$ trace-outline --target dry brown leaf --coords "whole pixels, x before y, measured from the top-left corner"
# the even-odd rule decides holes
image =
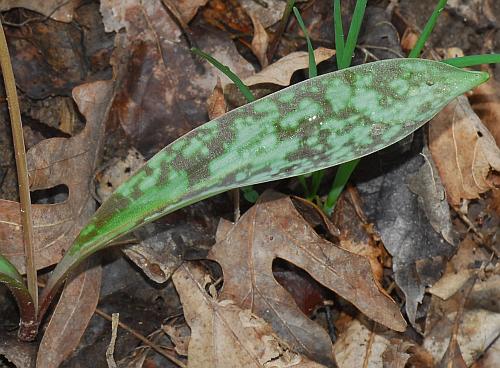
[[[221,298],[234,300],[241,308],[247,308],[270,323],[281,338],[287,342],[294,350],[324,364],[332,364],[332,348],[330,339],[325,330],[302,313],[290,295],[273,277],[272,266],[274,259],[281,258],[301,268],[310,274],[314,279],[351,302],[369,317],[391,328],[401,331],[405,330],[406,324],[399,311],[398,307],[386,293],[378,287],[373,277],[368,259],[337,247],[317,235],[311,227],[299,214],[288,197],[270,191],[263,194],[255,206],[245,213],[238,222],[229,229],[230,225],[224,224],[224,230],[218,232],[218,240],[227,235],[213,247],[209,254],[209,258],[218,262],[222,267],[224,274],[224,285]]]
[[[209,97],[207,101],[207,109],[208,115],[210,120],[214,119],[226,113],[227,112],[227,108],[220,78],[217,78],[217,83],[212,93]]]
[[[470,102],[472,107],[483,123],[493,135],[498,146],[500,146],[500,83],[495,80],[492,78],[487,82],[474,89],[473,94],[470,98]]]
[[[191,336],[188,349],[188,368],[204,368],[208,367],[227,368],[239,367],[246,368],[276,367],[319,368],[324,367],[307,359],[292,351],[275,334],[270,326],[262,319],[252,314],[250,310],[240,308],[230,300],[216,300],[205,291],[207,276],[198,265],[185,263],[173,274],[172,278],[183,305],[185,318],[191,329]]]
[[[252,47],[252,51],[258,59],[260,64],[263,69],[268,65],[267,53],[266,55],[269,42],[269,37],[265,29],[260,22],[260,21],[254,14],[250,13],[250,17],[251,17],[254,29],[254,33],[251,45]]]
[[[106,31],[119,32],[115,39],[115,48],[111,59],[118,86],[117,93],[110,115],[111,122],[122,127],[133,145],[146,157],[152,155],[169,143],[206,121],[204,106],[207,97],[211,92],[219,74],[224,85],[230,82],[229,78],[201,60],[193,57],[179,27],[160,1],[120,0],[102,0],[100,7]],[[233,43],[226,34],[209,30],[205,30],[197,36],[197,43],[199,47],[229,67],[242,78],[254,73],[253,67],[237,51]]]
[[[419,38],[419,33],[413,29],[409,27],[407,28],[406,28],[404,32],[400,42],[402,50],[406,53],[410,52],[412,50]]]
[[[81,229],[95,211],[95,202],[89,191],[89,184],[94,172],[103,136],[104,125],[113,91],[113,83],[99,81],[79,86],[73,90],[73,96],[81,112],[86,118],[86,126],[82,132],[72,138],[53,138],[45,140],[30,149],[27,154],[31,190],[51,188],[64,183],[69,188],[69,196],[65,202],[53,204],[36,204],[32,206],[36,268],[40,269],[51,265],[59,261],[65,249],[69,247]],[[7,257],[17,268],[20,272],[24,273],[25,265],[22,229],[18,202],[0,200],[0,253]]]
[[[456,245],[457,241],[457,234],[453,227],[451,221],[449,204],[446,199],[446,193],[439,176],[438,171],[427,146],[425,144],[420,154],[426,160],[417,173],[409,177],[408,184],[409,189],[418,196],[419,206],[423,209],[428,220],[434,230],[439,234],[451,245]]]
[[[199,8],[205,5],[208,0],[176,0],[175,5],[177,10],[181,16],[183,23],[189,23],[196,14]]]
[[[411,345],[404,342],[400,339],[396,338],[394,333],[375,324],[368,321],[361,322],[355,318],[340,335],[334,346],[335,359],[339,368],[365,367],[376,368],[403,368],[410,356],[406,351]]]
[[[188,349],[190,338],[191,333],[189,328],[186,324],[178,325],[170,324],[162,326],[162,330],[168,335],[175,347],[175,350],[178,355],[187,356],[188,354]]]
[[[474,275],[464,284],[462,289],[458,292],[461,299],[454,321],[449,344],[447,349],[437,367],[438,368],[467,368],[468,365],[465,362],[460,349],[457,338],[459,327],[462,321],[465,303],[476,281],[476,275]]]
[[[500,335],[500,310],[498,303],[500,296],[500,274],[496,272],[491,272],[482,279],[477,280],[468,296],[463,315],[456,334],[456,339],[464,361],[469,366],[481,356]],[[433,295],[427,316],[423,346],[431,353],[437,362],[441,361],[450,345],[450,338],[453,334],[457,313],[464,301],[464,295],[458,292],[446,300]],[[452,274],[468,269],[477,273],[479,267],[490,259],[488,252],[481,248],[469,236],[460,244],[458,252],[447,265],[445,278]],[[452,359],[457,350],[452,344],[449,354]],[[462,290],[466,289],[466,282],[462,282]]]
[[[96,175],[97,186],[96,191],[101,202],[103,202],[108,198],[109,198],[119,185],[124,182],[134,174],[136,170],[137,170],[144,165],[146,161],[139,151],[134,148],[130,148],[128,151],[126,156],[122,159],[113,160],[107,165],[105,169],[100,172]]]
[[[370,262],[375,279],[381,283],[383,276],[383,267],[381,263],[381,259],[384,254],[380,244],[377,244],[367,230],[367,224],[360,218],[356,212],[356,206],[352,199],[352,195],[357,195],[354,191],[350,190],[343,193],[336,204],[332,219],[335,225],[339,228],[340,232],[339,238],[340,242],[340,247],[349,251],[366,257]]]
[[[470,368],[497,368],[498,364],[500,361],[500,339],[497,339],[488,349],[484,355],[476,362]]]
[[[456,12],[459,16],[463,17],[465,22],[469,22],[479,27],[484,28],[488,26],[488,24],[495,25],[499,19],[498,8],[495,10],[495,0],[449,0],[447,5],[452,11]]]
[[[447,194],[448,200],[451,204],[458,205],[462,199],[471,199],[478,198],[480,194],[485,192],[493,187],[490,175],[492,171],[500,171],[500,150],[497,146],[493,137],[471,108],[467,99],[463,95],[452,102],[432,120],[429,126],[429,146]]]
[[[76,8],[80,6],[81,0],[47,0],[43,1],[23,0],[0,0],[0,11],[6,11],[12,8],[25,8],[40,13],[57,21],[70,23],[73,19],[75,7]]]
[[[266,29],[281,20],[285,7],[286,3],[280,0],[265,0],[267,7],[262,6],[258,1],[252,0],[238,0],[242,8],[249,14],[255,14]]]
[[[0,336],[0,357],[2,357],[2,364],[4,359],[11,363],[14,367],[21,368],[35,368],[35,360],[37,347],[36,344],[32,344],[20,341],[19,340],[16,332],[3,332]]]
[[[298,70],[307,68],[309,64],[308,57],[308,53],[304,51],[299,51],[291,53],[268,66],[260,72],[243,80],[245,85],[250,86],[263,83],[267,83],[284,86],[288,86],[294,72]],[[313,51],[317,65],[335,55],[335,50],[320,47]]]
[[[37,367],[52,368],[56,368],[67,359],[78,345],[83,334],[94,312],[98,302],[101,283],[101,278],[102,270],[100,265],[87,269],[69,282],[65,286],[60,299],[48,324],[39,347],[36,363]],[[84,263],[88,266],[88,261]]]

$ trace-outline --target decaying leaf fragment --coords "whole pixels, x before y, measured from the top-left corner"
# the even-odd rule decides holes
[[[485,192],[494,187],[490,175],[494,171],[500,171],[500,151],[492,135],[485,127],[471,108],[467,99],[462,96],[453,101],[432,120],[429,127],[429,144],[432,155],[437,167],[447,194],[448,201],[454,205],[458,205],[462,199],[471,199],[478,198],[480,194]]]
[[[43,1],[21,0],[0,0],[0,11],[6,11],[15,8],[25,8],[40,13],[57,21],[62,22],[72,22],[74,15],[74,10],[81,4],[80,0],[51,0]]]
[[[397,337],[395,333],[369,321],[363,320],[353,319],[339,335],[339,339],[334,343],[334,351],[336,363],[339,368],[367,367],[374,368],[404,368],[406,363],[410,356],[406,351],[412,345]]]
[[[96,265],[95,267],[87,269],[74,278],[65,286],[64,290],[44,333],[38,350],[36,364],[38,367],[51,368],[57,368],[69,357],[78,346],[81,338],[90,320],[93,315],[98,302],[101,285],[101,278],[102,270],[100,265]],[[89,261],[83,264],[86,268],[89,263]]]
[[[304,51],[297,51],[289,54],[268,66],[260,72],[243,80],[246,86],[251,86],[263,83],[268,83],[283,86],[288,86],[294,72],[308,67],[308,53]],[[316,62],[319,63],[328,59],[335,55],[335,50],[319,47],[314,52]]]
[[[427,315],[423,345],[433,356],[436,362],[442,361],[448,348],[448,353],[452,359],[456,352],[460,351],[464,361],[468,367],[484,354],[491,345],[500,335],[500,308],[497,303],[500,298],[500,275],[499,268],[484,266],[488,265],[491,255],[483,249],[479,248],[471,236],[467,236],[461,244],[457,253],[448,264],[443,280],[429,290],[433,294]],[[469,284],[478,274],[483,276],[477,278],[469,294],[464,293],[467,289]],[[463,309],[463,316],[457,321],[457,315]],[[451,341],[452,346],[450,350],[450,336],[457,341]],[[444,287],[447,282],[449,286],[448,290]]]
[[[351,302],[369,317],[395,330],[404,331],[406,324],[397,306],[385,292],[378,286],[373,277],[369,261],[364,257],[348,252],[321,238],[299,214],[289,198],[274,192],[267,192],[262,195],[257,204],[244,214],[238,222],[232,226],[223,222],[223,228],[218,231],[219,240],[209,254],[209,258],[218,262],[222,267],[224,274],[224,285],[221,298],[233,300],[243,308],[247,308],[271,324],[278,335],[290,345],[292,349],[324,364],[332,364],[332,346],[328,334],[317,324],[306,317],[299,309],[290,295],[274,278],[272,272],[273,259],[280,258],[286,260],[308,272],[314,279]]]
[[[252,47],[252,51],[258,59],[261,66],[265,68],[268,64],[267,55],[266,56],[267,49],[269,42],[269,37],[265,29],[258,18],[250,12],[250,17],[251,17],[254,29],[254,34],[251,45]]]
[[[488,82],[474,89],[472,95],[469,99],[472,107],[483,123],[492,134],[498,146],[500,146],[500,82],[493,78],[491,78]]]
[[[251,313],[249,309],[242,309],[230,300],[216,299],[206,292],[207,276],[203,269],[195,264],[185,263],[176,271],[172,277],[182,303],[186,320],[192,330],[188,348],[188,368],[195,368],[215,367],[219,368],[240,367],[244,368],[279,367],[314,368],[325,367],[294,352],[276,336],[271,327],[265,321]]]

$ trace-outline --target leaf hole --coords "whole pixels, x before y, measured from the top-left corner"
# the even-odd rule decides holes
[[[68,186],[64,184],[61,184],[50,188],[32,191],[31,194],[31,204],[52,204],[63,203],[68,199],[69,195],[69,190]]]
[[[334,300],[335,294],[315,280],[309,273],[304,270],[281,258],[277,258],[273,260],[272,269],[273,275],[276,280],[293,298],[298,307],[308,316],[311,316],[316,309],[322,306],[325,300]]]
[[[477,131],[478,138],[479,136],[480,138],[483,137],[483,133],[479,131]]]

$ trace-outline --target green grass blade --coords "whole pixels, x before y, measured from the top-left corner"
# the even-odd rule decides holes
[[[317,76],[317,68],[314,54],[314,50],[306,27],[300,14],[299,10],[295,7],[293,7],[293,11],[297,19],[299,25],[301,29],[305,36],[307,44],[308,49],[309,63],[309,78],[312,78]]]
[[[422,126],[454,98],[486,81],[489,76],[484,72],[474,72],[456,68],[440,62],[416,59],[391,59],[362,65],[312,78],[233,110],[193,130],[161,150],[108,198],[97,211],[55,268],[43,292],[40,315],[44,313],[66,276],[89,256],[106,247],[115,239],[165,215],[198,201],[235,188],[302,175],[354,160],[382,149],[398,141]],[[388,104],[382,104],[388,97],[394,99]]]
[[[340,0],[334,0],[334,4],[333,15],[334,20],[335,42],[336,55],[337,61],[337,65],[338,69],[342,69],[340,66],[344,53],[345,42],[344,35],[342,19],[341,8]]]
[[[0,283],[2,283],[11,291],[14,296],[18,306],[20,314],[20,326],[19,335],[20,339],[27,341],[33,340],[36,336],[38,328],[37,316],[34,303],[30,293],[25,283],[23,278],[12,263],[4,256],[0,255]]]
[[[349,179],[352,173],[360,161],[361,160],[357,159],[340,165],[337,172],[332,186],[332,190],[330,191],[323,207],[326,214],[330,216],[338,199]]]
[[[246,200],[251,203],[256,203],[258,199],[259,195],[259,193],[251,186],[244,186],[246,187],[241,187],[240,189],[242,192],[245,199]]]
[[[358,0],[356,4],[352,19],[344,49],[341,64],[339,69],[343,69],[349,67],[351,64],[352,58],[358,39],[367,3],[367,0]]]
[[[425,26],[417,42],[414,47],[411,51],[408,56],[410,58],[418,58],[421,53],[437,22],[439,16],[444,9],[447,3],[447,0],[439,0],[439,1],[432,14]]]
[[[227,76],[237,87],[247,100],[249,102],[255,101],[255,98],[253,94],[250,90],[234,72],[232,72],[230,68],[220,62],[210,55],[204,52],[197,48],[191,48],[192,52],[208,61],[215,67]]]
[[[473,55],[461,57],[453,58],[442,60],[446,64],[461,68],[468,67],[476,66],[484,64],[491,64],[500,63],[500,54],[485,54],[483,55]]]
[[[321,183],[325,173],[324,169],[320,171],[314,172],[312,176],[312,181],[311,190],[309,195],[307,199],[311,200],[317,196],[320,186]]]
[[[367,0],[358,0],[356,4],[354,12],[349,30],[348,37],[343,50],[343,55],[340,64],[338,62],[338,69],[343,69],[347,68],[351,65],[352,59],[359,35],[367,3]],[[324,207],[326,213],[331,214],[337,200],[348,181],[351,174],[359,162],[358,160],[352,162],[348,162],[340,166],[328,195]],[[339,3],[339,15],[336,16],[341,18],[340,11],[340,1]],[[347,175],[342,173],[350,173]]]
[[[293,11],[296,17],[300,27],[305,36],[307,43],[308,48],[309,64],[309,78],[317,77],[317,68],[312,43],[308,34],[308,32],[302,19],[299,10],[295,7],[293,7]],[[303,187],[305,187],[306,197],[315,197],[317,193],[317,188],[315,191],[314,188],[315,187],[319,188],[319,182],[316,187],[313,183],[313,188],[309,191],[307,184],[307,178],[301,177],[300,182]],[[317,182],[319,180],[323,177],[323,173],[320,171],[312,174],[312,178],[313,182]]]

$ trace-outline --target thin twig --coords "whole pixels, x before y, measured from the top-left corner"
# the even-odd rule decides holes
[[[0,23],[0,63],[4,81],[11,122],[17,172],[19,189],[21,218],[22,222],[23,232],[24,247],[26,262],[27,285],[35,307],[36,312],[38,309],[38,297],[37,276],[34,257],[33,230],[31,211],[31,204],[27,164],[21,117],[15,81],[13,71],[6,39],[2,24]]]
[[[108,366],[108,368],[117,368],[117,366],[116,362],[114,358],[114,353],[117,335],[117,329],[119,322],[119,313],[113,313],[112,316],[112,333],[110,343],[106,351],[106,359]]]
[[[277,31],[274,35],[269,46],[267,54],[267,58],[271,64],[274,55],[278,48],[279,43],[288,23],[289,18],[293,8],[295,1],[291,0],[287,0],[286,6],[285,7],[284,12],[280,21],[279,27]]]
[[[154,343],[141,334],[125,324],[121,322],[118,322],[118,326],[123,329],[130,333],[135,337],[148,346],[177,365],[182,368],[187,368],[186,364],[173,355],[173,354]],[[112,321],[112,317],[96,307],[95,313],[108,321]]]
[[[496,248],[496,247],[492,245],[487,242],[484,236],[476,227],[468,217],[467,215],[463,213],[460,209],[455,206],[451,206],[455,212],[459,217],[469,228],[468,230],[471,230],[479,239],[479,245],[483,246],[493,253],[497,258],[500,258],[500,253]]]

